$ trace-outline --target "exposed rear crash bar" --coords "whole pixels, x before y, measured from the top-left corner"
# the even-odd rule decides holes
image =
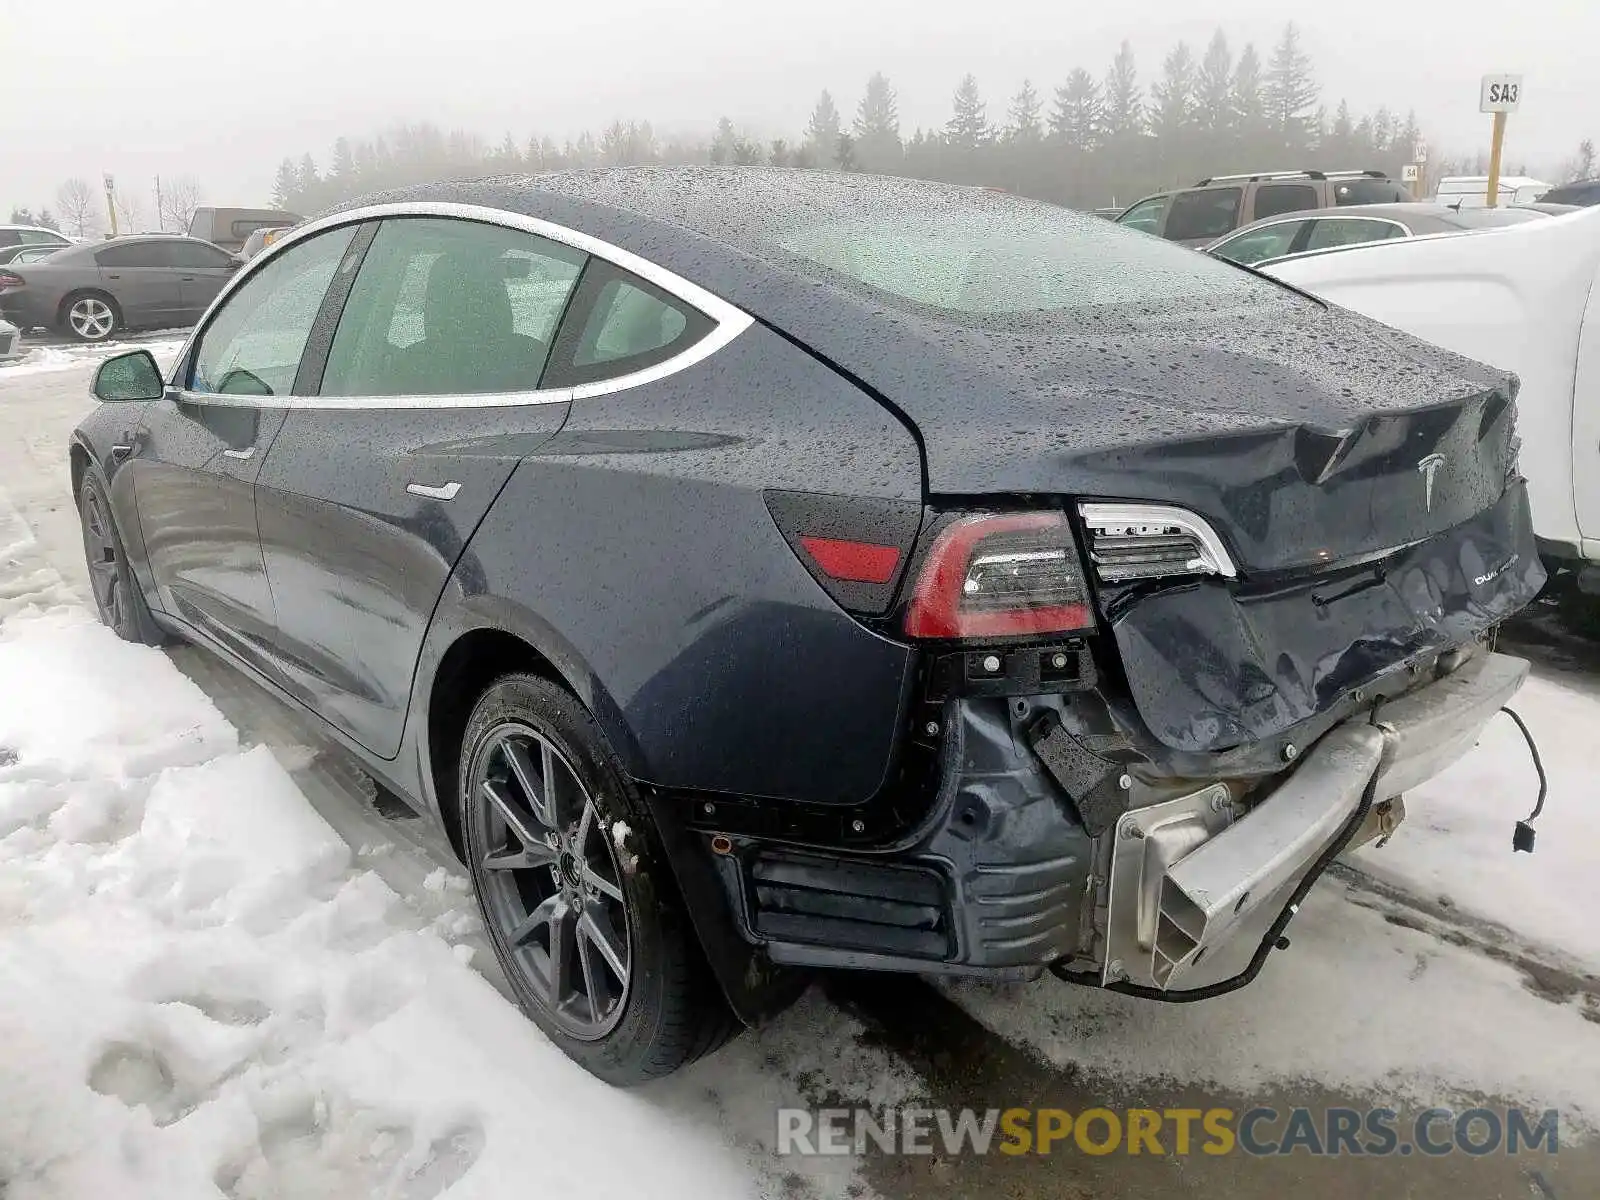
[[[1522,685],[1530,666],[1525,660],[1487,653],[1468,660],[1456,672],[1380,707],[1370,723],[1365,717],[1344,722],[1323,737],[1270,797],[1237,818],[1226,787],[1216,785],[1174,800],[1128,812],[1118,820],[1113,848],[1103,981],[1178,992],[1212,986],[1244,971],[1263,937],[1298,887],[1347,827],[1371,784],[1374,802],[1388,799],[1427,780],[1468,751],[1485,725]]]

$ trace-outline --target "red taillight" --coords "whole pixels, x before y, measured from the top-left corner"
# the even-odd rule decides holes
[[[0,270],[0,290],[23,286],[26,282],[23,277],[11,271]]]
[[[977,515],[956,521],[939,533],[923,564],[905,618],[905,633],[916,638],[988,638],[1080,631],[1093,627],[1093,618],[1074,540],[1065,515],[1057,512]]]
[[[836,580],[877,584],[889,583],[894,577],[901,553],[897,547],[857,541],[830,538],[802,534],[799,539],[803,547],[825,574]]]

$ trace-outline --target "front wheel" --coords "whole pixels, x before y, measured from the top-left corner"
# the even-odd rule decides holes
[[[487,689],[470,716],[462,748],[460,801],[467,863],[497,957],[527,1015],[576,1062],[607,1082],[626,1086],[668,1074],[720,1045],[735,1029],[734,1019],[711,976],[678,897],[646,809],[592,717],[569,692],[538,676],[512,674]]]
[[[120,315],[114,301],[107,297],[91,294],[75,296],[64,306],[63,315],[64,332],[82,342],[99,342],[109,339],[121,323]]]
[[[170,640],[153,619],[128,561],[112,511],[107,485],[98,467],[92,465],[85,471],[78,498],[81,530],[90,585],[100,620],[125,640],[151,645],[161,645]]]

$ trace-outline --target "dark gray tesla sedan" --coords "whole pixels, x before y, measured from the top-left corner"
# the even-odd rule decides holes
[[[0,269],[0,313],[23,329],[48,328],[82,341],[105,341],[123,329],[187,327],[199,318],[242,262],[218,247],[192,238],[156,235],[127,237],[69,247],[36,262],[14,263]]]
[[[1513,379],[1207,257],[1093,217],[987,190],[805,171],[680,168],[505,179],[394,192],[307,222],[251,262],[211,308],[164,379],[143,350],[106,361],[70,452],[99,614],[126,639],[195,641],[315,718],[388,789],[441,823],[470,872],[497,955],[528,1014],[576,1060],[615,1083],[665,1074],[782,1006],[818,967],[1064,980],[1159,999],[1193,999],[1240,986],[1257,974],[1303,896],[1341,849],[1394,831],[1404,792],[1461,756],[1525,678],[1527,663],[1492,651],[1495,625],[1530,600],[1544,581],[1515,457]]]

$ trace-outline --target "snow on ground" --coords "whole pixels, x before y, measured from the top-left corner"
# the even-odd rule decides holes
[[[1595,737],[1600,731],[1600,706],[1593,694],[1559,681],[1535,677],[1511,703],[1533,731],[1550,782],[1533,855],[1510,852],[1513,824],[1530,813],[1537,791],[1537,777],[1523,739],[1508,717],[1500,716],[1486,730],[1476,751],[1407,797],[1408,817],[1388,846],[1357,852],[1360,870],[1426,897],[1443,897],[1463,912],[1513,929],[1532,944],[1552,948],[1588,971],[1600,973],[1600,810],[1594,799]]]
[[[12,363],[0,365],[0,380],[29,375],[67,370],[108,358],[132,349],[148,349],[163,365],[177,354],[183,343],[182,336],[136,343],[114,342],[94,344],[34,345],[24,357]]]
[[[1595,868],[1600,819],[1593,805],[1592,737],[1600,724],[1600,698],[1568,684],[1534,677],[1514,702],[1538,739],[1551,786],[1534,855],[1512,853],[1511,828],[1532,809],[1537,781],[1525,744],[1508,717],[1492,721],[1474,752],[1407,798],[1407,818],[1388,845],[1356,852],[1355,870],[1417,898],[1424,912],[1388,903],[1354,876],[1329,876],[1317,885],[1288,929],[1291,947],[1270,957],[1261,975],[1245,990],[1194,1005],[1163,1005],[1064,986],[1049,978],[1021,989],[954,984],[949,993],[990,1028],[1054,1061],[1129,1084],[1141,1080],[1203,1081],[1242,1092],[1309,1081],[1354,1094],[1374,1094],[1420,1105],[1480,1095],[1561,1107],[1573,1126],[1600,1129],[1600,991],[1581,976],[1600,969],[1600,874]],[[1440,939],[1425,911],[1461,919],[1466,945]]]
[[[914,1085],[879,1053],[856,1045],[854,1021],[814,1000],[675,1078],[631,1093],[610,1089],[571,1064],[469,964],[471,945],[450,941],[472,925],[423,919],[374,872],[354,866],[352,848],[314,811],[267,747],[241,748],[234,728],[162,652],[121,642],[78,604],[53,570],[30,565],[27,529],[0,493],[0,1045],[0,1186],[8,1200],[60,1197],[324,1198],[548,1195],[712,1198],[775,1194],[842,1195],[856,1187],[849,1160],[819,1163],[829,1172],[792,1193],[766,1158],[778,1105],[815,1102],[794,1089],[813,1079],[883,1104],[904,1100]],[[440,869],[429,893],[461,897],[460,874]]]

